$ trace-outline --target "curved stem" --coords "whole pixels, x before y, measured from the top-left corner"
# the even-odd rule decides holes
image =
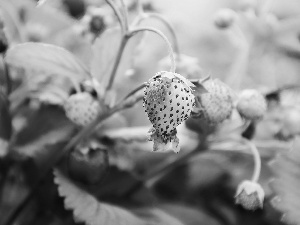
[[[127,32],[129,28],[128,15],[127,7],[126,6],[124,0],[121,0],[122,9],[124,16],[124,28],[126,32]]]
[[[250,148],[251,152],[253,156],[254,162],[254,168],[252,178],[251,180],[255,182],[257,182],[259,178],[261,170],[261,158],[259,153],[258,150],[253,142],[248,140],[244,138],[243,140]]]
[[[166,27],[169,31],[171,35],[173,40],[174,50],[174,51],[177,55],[177,59],[180,60],[180,56],[179,45],[176,33],[175,32],[173,27],[172,26],[164,17],[159,14],[155,13],[147,13],[146,16],[146,18],[154,18],[162,22]]]
[[[171,64],[170,72],[175,73],[176,65],[175,59],[175,55],[171,44],[166,36],[159,30],[154,28],[148,27],[140,27],[142,28],[137,28],[130,31],[129,36],[132,36],[139,32],[149,31],[158,34],[164,40],[168,48],[169,56],[170,56]]]
[[[111,0],[106,0],[107,4],[111,5],[110,6],[113,10],[116,16],[121,27],[123,35],[125,32],[125,24],[123,22],[122,16],[115,3]]]
[[[110,90],[112,86],[113,82],[115,78],[119,63],[120,63],[122,55],[128,40],[129,40],[130,36],[126,35],[124,35],[121,41],[117,54],[116,59],[113,66],[109,79],[106,89],[106,92]]]

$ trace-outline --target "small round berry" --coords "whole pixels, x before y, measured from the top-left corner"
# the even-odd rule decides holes
[[[145,89],[143,105],[150,121],[153,126],[150,139],[154,141],[154,150],[159,151],[170,150],[170,147],[174,152],[179,152],[178,139],[176,136],[176,127],[188,118],[190,115],[195,103],[195,97],[192,92],[192,89],[190,88],[193,84],[179,74],[162,71],[157,74],[149,80]]]
[[[236,204],[238,204],[242,205],[245,209],[250,210],[255,210],[259,208],[263,208],[264,194],[265,196],[264,191],[262,187],[257,183],[252,181],[246,180],[245,180],[238,186],[237,191],[235,196]]]
[[[93,122],[102,111],[99,101],[89,93],[85,92],[80,92],[82,93],[77,93],[70,96],[66,101],[64,105],[64,108],[66,115],[71,121],[80,126],[85,126]]]
[[[165,136],[173,132],[175,128],[189,117],[193,107],[194,103],[194,96],[191,89],[184,81],[174,74],[170,72],[161,72],[149,80],[149,81],[145,90],[144,101],[144,106],[149,119],[153,126],[160,135]]]
[[[224,9],[221,9],[217,12],[216,13],[214,17],[214,23],[216,26],[217,27],[221,29],[225,29],[229,27],[235,22],[236,18],[237,17],[236,12],[231,9],[227,8],[222,8]]]
[[[267,109],[267,104],[265,99],[263,95],[256,90],[254,89],[247,89],[242,91],[242,92],[239,96],[236,108],[242,117],[249,120],[253,121],[257,120],[262,119]]]
[[[196,96],[196,106],[193,110],[194,116],[201,118],[209,124],[214,125],[222,122],[226,119],[230,117],[233,109],[232,90],[226,85],[218,79],[208,79],[203,82],[203,85],[208,92],[200,95]]]

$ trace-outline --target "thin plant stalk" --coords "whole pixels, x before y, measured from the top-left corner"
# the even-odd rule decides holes
[[[127,8],[125,4],[124,0],[120,0],[121,2],[122,9],[124,18],[124,25],[125,31],[128,31],[129,27],[128,17],[128,13]]]
[[[164,24],[169,31],[172,37],[174,49],[175,54],[176,52],[177,60],[181,61],[180,60],[180,54],[179,45],[178,41],[177,36],[173,27],[164,17],[159,14],[155,13],[147,13],[146,16],[146,18],[152,18],[156,19]]]
[[[126,28],[124,27],[126,27],[123,21],[123,18],[119,10],[118,9],[116,4],[111,0],[106,0],[107,4],[112,8],[117,18],[122,30],[123,35],[124,34],[126,33]]]
[[[251,180],[254,182],[257,182],[259,178],[261,170],[261,158],[257,148],[253,142],[246,139],[243,139],[243,142],[247,144],[249,147],[253,156],[254,162],[254,166],[252,178]]]
[[[106,87],[106,93],[111,89],[117,72],[118,67],[122,57],[123,52],[130,37],[131,36],[125,35],[122,38],[117,54],[113,67],[111,73],[109,77],[109,79],[108,83]]]
[[[165,42],[168,48],[169,55],[171,63],[170,72],[175,73],[176,67],[175,55],[171,44],[168,39],[160,30],[150,27],[142,27],[138,28],[131,30],[129,35],[132,36],[136,34],[136,33],[148,31],[151,32],[158,34]]]

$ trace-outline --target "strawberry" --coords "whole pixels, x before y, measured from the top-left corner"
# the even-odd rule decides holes
[[[208,92],[196,96],[196,106],[193,112],[194,115],[201,118],[205,121],[210,125],[218,124],[222,122],[226,119],[230,117],[233,108],[232,91],[229,87],[219,80],[217,79],[206,79],[202,84]]]
[[[188,118],[194,105],[194,96],[190,87],[190,86],[194,85],[187,80],[179,74],[168,72],[163,71],[158,73],[152,78],[148,81],[147,86],[145,90],[144,103],[145,111],[147,114],[149,119],[153,126],[154,130],[151,131],[153,137],[160,137],[165,144],[177,138],[173,137],[176,136],[176,127]]]
[[[263,208],[264,194],[265,196],[264,191],[262,187],[257,183],[253,181],[245,180],[238,186],[235,198],[236,202],[236,204],[238,204],[242,205],[245,209],[250,210],[255,210],[259,208]]]
[[[230,27],[235,21],[237,17],[237,16],[236,12],[231,9],[227,8],[222,8],[215,14],[214,19],[215,26],[221,29],[225,29]]]
[[[65,112],[67,116],[71,121],[80,126],[85,126],[89,124],[94,121],[102,110],[102,108],[98,100],[89,93],[85,92],[80,92],[82,93],[77,93],[70,96],[66,101],[64,105]]]
[[[242,117],[249,120],[258,120],[262,118],[266,112],[267,108],[267,104],[265,99],[263,95],[256,90],[254,89],[245,89],[247,90],[243,90],[239,96],[239,97],[236,108]]]

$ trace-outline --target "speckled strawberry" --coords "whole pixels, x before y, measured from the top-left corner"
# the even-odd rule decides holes
[[[204,93],[196,97],[196,106],[193,111],[196,116],[203,119],[209,124],[217,124],[222,122],[226,119],[230,117],[233,109],[232,90],[226,85],[218,79],[213,79],[209,78],[202,83],[208,93]]]
[[[102,110],[99,101],[89,93],[87,92],[80,92],[82,93],[77,93],[70,96],[66,101],[64,105],[65,112],[67,116],[71,121],[80,126],[85,126],[89,124],[94,121]]]
[[[150,79],[145,90],[144,103],[145,110],[151,123],[153,124],[154,132],[152,131],[153,137],[161,137],[165,143],[175,140],[174,135],[176,136],[176,127],[190,116],[191,111],[194,105],[195,100],[190,86],[193,86],[193,84],[179,74],[168,72],[164,71],[157,73],[154,77]]]

